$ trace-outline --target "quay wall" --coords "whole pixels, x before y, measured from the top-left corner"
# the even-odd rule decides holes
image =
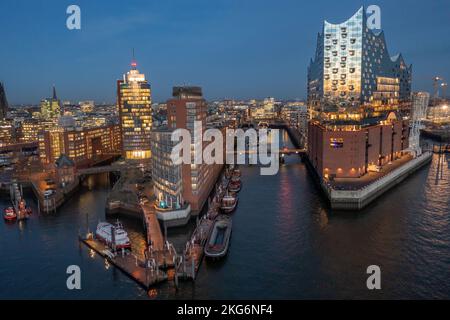
[[[345,210],[360,210],[387,191],[400,183],[413,173],[427,164],[432,160],[432,152],[426,152],[421,156],[412,160],[381,178],[361,189],[355,190],[336,190],[323,182],[321,184],[322,188],[327,196],[329,200],[332,209]]]

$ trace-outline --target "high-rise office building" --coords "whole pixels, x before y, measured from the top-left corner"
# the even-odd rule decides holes
[[[387,49],[384,32],[370,30],[367,21],[367,17],[363,6],[348,20],[339,24],[333,24],[325,21],[322,32],[318,34],[316,53],[308,68],[308,105],[313,112],[333,112],[346,111],[345,117],[352,116],[358,118],[364,117],[368,112],[379,116],[383,111],[393,110],[399,107],[407,109],[410,103],[412,67],[406,64],[401,54],[390,56]]]
[[[6,118],[7,114],[9,108],[3,83],[0,82],[0,120],[2,120]]]
[[[42,118],[46,120],[54,119],[58,118],[61,114],[61,105],[59,99],[57,98],[55,86],[53,86],[53,93],[52,98],[48,98],[41,100],[40,106]]]
[[[151,140],[152,116],[151,101],[151,89],[150,85],[145,78],[145,75],[140,73],[136,68],[136,61],[131,63],[132,69],[124,75],[122,80],[117,80],[117,100],[119,111],[121,131],[122,131],[123,153],[124,158],[130,160],[144,160],[151,158],[151,148],[150,144]]]
[[[202,91],[200,87],[173,87],[173,98],[167,101],[168,130],[183,129],[188,129],[191,133],[191,150],[202,150],[202,154],[206,144],[202,141],[196,141],[194,134],[194,128],[195,122],[200,122],[204,131],[207,127],[206,119],[207,117],[207,104],[202,95]],[[201,210],[207,199],[223,166],[222,164],[216,164],[208,165],[203,163],[201,164],[182,164],[181,172],[183,200],[189,203],[193,212],[197,213]],[[190,158],[194,158],[193,153]]]

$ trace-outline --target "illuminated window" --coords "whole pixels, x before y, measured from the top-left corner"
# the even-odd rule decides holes
[[[330,147],[335,149],[342,148],[343,148],[344,144],[344,140],[341,138],[330,138]]]

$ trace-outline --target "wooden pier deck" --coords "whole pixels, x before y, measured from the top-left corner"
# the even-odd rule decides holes
[[[213,225],[214,221],[205,217],[200,220],[200,221],[197,227],[193,233],[191,239],[187,243],[183,255],[179,260],[176,266],[176,277],[183,279],[188,279],[195,280],[197,272],[198,272],[203,258],[204,252],[204,247]]]
[[[174,267],[176,254],[174,247],[168,242],[164,241],[164,237],[161,230],[157,215],[153,206],[149,204],[142,204],[141,207],[143,212],[145,225],[146,225],[146,231],[147,243],[150,245],[146,253],[145,252],[147,258],[154,261],[160,267],[165,268],[169,268]]]
[[[149,204],[142,204],[141,207],[144,215],[144,219],[146,224],[147,234],[147,243],[151,244],[154,250],[158,251],[162,251],[164,247],[164,239],[156,213],[154,207]]]
[[[161,270],[156,266],[138,259],[134,254],[126,254],[122,256],[120,253],[114,256],[110,255],[107,247],[100,242],[94,239],[81,239],[79,240],[102,257],[108,260],[112,265],[116,267],[147,290],[153,286],[167,280],[168,278],[167,273]]]

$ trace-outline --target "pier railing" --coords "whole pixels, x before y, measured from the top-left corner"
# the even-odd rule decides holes
[[[323,183],[323,186],[326,190],[328,194],[331,199],[360,199],[364,198],[370,194],[373,193],[386,186],[386,184],[392,181],[401,176],[405,173],[429,160],[432,156],[432,152],[427,152],[416,158],[411,160],[398,168],[379,178],[375,180],[369,184],[361,187],[356,190],[336,190],[331,184],[327,183]]]

